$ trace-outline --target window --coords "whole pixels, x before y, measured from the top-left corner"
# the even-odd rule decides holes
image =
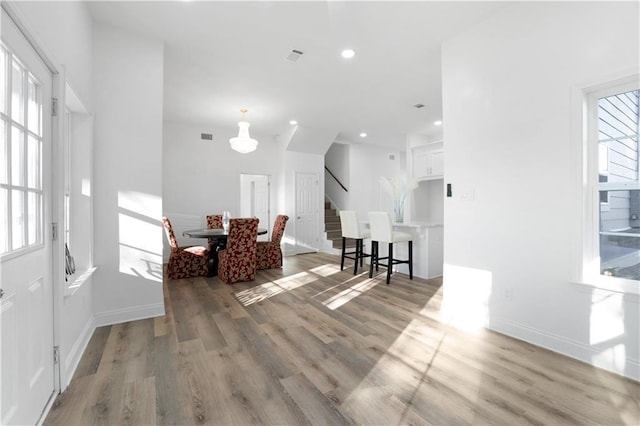
[[[42,119],[42,91],[40,83],[3,44],[0,48],[0,83],[2,87],[0,98],[0,131],[2,136],[0,146],[0,256],[43,244],[43,227],[42,146],[43,142]]]
[[[96,269],[93,265],[93,204],[92,191],[93,123],[92,118],[75,92],[67,82],[65,86],[65,97],[64,114],[61,120],[63,135],[60,146],[63,159],[63,169],[60,173],[64,212],[60,228],[60,238],[64,239],[66,284],[65,291],[65,297],[73,296],[89,279]]]
[[[590,174],[588,179],[595,192],[588,202],[593,214],[586,216],[593,218],[590,228],[593,234],[591,236],[592,262],[587,262],[591,271],[586,271],[588,276],[611,277],[626,280],[640,281],[640,170],[638,133],[639,129],[640,92],[637,81],[633,86],[624,86],[613,87],[593,93],[589,102],[589,165]]]

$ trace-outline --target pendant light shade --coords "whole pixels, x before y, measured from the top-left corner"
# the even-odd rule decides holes
[[[238,136],[230,139],[229,141],[231,148],[238,152],[243,153],[248,153],[253,151],[257,148],[258,142],[257,140],[251,138],[248,130],[250,126],[249,122],[245,121],[245,115],[248,110],[243,108],[241,111],[243,115],[242,121],[238,122],[239,131]]]

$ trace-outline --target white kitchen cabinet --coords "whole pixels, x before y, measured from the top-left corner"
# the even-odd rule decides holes
[[[436,142],[424,145],[416,146],[412,148],[412,159],[413,171],[412,176],[416,179],[421,180],[438,179],[443,177],[444,169],[444,151],[442,142]]]

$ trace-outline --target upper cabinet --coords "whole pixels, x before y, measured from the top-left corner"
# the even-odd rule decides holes
[[[442,140],[424,145],[414,146],[411,153],[412,157],[413,173],[413,177],[418,180],[438,179],[443,178],[444,168],[444,153]]]

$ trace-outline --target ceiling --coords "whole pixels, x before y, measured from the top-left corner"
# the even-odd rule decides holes
[[[251,123],[251,135],[281,135],[291,134],[289,121],[295,119],[300,127],[324,135],[336,135],[338,141],[396,147],[403,150],[407,132],[434,136],[443,130],[432,123],[442,118],[440,46],[443,42],[496,12],[506,3],[480,2],[362,2],[342,1],[320,2],[302,1],[294,2],[142,1],[88,2],[93,19],[164,41],[164,120],[203,126],[203,131],[234,128],[241,117],[240,108],[248,108],[247,120]],[[293,48],[305,53],[295,62],[285,60]],[[355,56],[348,61],[339,55],[345,47],[355,50]],[[414,108],[414,104],[425,104],[423,109]],[[366,132],[368,136],[361,139],[360,132]]]

